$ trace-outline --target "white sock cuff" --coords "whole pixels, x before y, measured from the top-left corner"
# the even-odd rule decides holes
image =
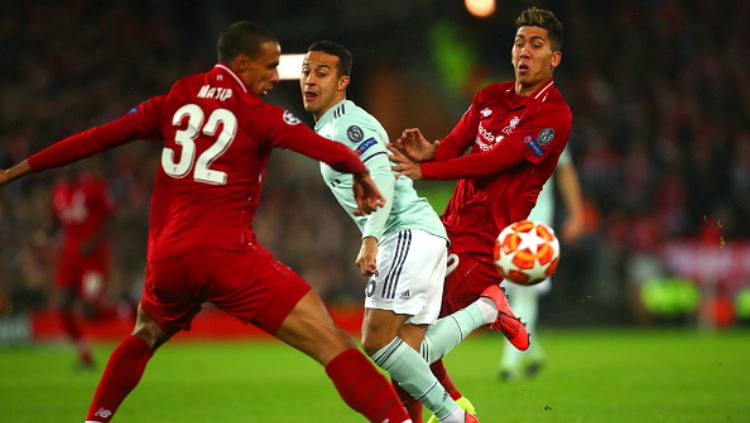
[[[494,302],[492,299],[485,297],[481,297],[474,302],[478,307],[486,324],[490,324],[496,321],[498,315],[498,311]]]

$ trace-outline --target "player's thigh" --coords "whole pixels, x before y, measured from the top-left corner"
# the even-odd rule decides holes
[[[365,308],[370,309],[387,310],[396,314],[409,316],[404,323],[419,324],[430,324],[435,322],[439,313],[447,258],[446,240],[420,230],[405,230],[381,239],[378,254],[378,264],[376,274],[368,281],[365,292]]]
[[[200,256],[189,253],[148,262],[146,269],[145,281],[140,306],[147,316],[166,333],[171,333],[180,330],[189,330],[192,320],[201,309],[201,305],[205,300],[205,286],[207,279],[205,263],[200,260]]]
[[[302,298],[285,318],[275,335],[278,339],[303,352],[325,366],[335,357],[347,349],[357,348],[350,336],[335,326],[321,299],[314,291],[310,290]]]
[[[441,316],[446,316],[455,312],[467,306],[479,298],[481,294],[489,285],[501,283],[502,279],[497,272],[490,258],[472,254],[462,253],[457,254],[458,263],[454,270],[446,277],[444,286]]]
[[[206,289],[206,299],[225,312],[245,323],[253,324],[273,335],[278,331],[282,323],[311,288],[299,275],[277,260],[259,244],[248,244],[244,251],[226,252],[211,259],[214,269],[210,274],[210,282]]]

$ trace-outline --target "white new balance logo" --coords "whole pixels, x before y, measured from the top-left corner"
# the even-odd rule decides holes
[[[94,415],[98,417],[108,418],[112,416],[113,413],[110,410],[102,408],[99,408]]]

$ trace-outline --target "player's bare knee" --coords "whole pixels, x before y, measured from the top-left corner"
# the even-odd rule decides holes
[[[398,335],[402,340],[410,346],[418,352],[421,344],[424,339],[425,333],[428,325],[422,325],[406,324],[401,327],[398,331]]]
[[[133,330],[132,335],[138,337],[142,339],[154,350],[160,338],[161,329],[153,322],[146,322],[138,321],[135,326]]]
[[[323,348],[322,349],[326,351],[325,355],[335,356],[348,349],[357,348],[356,344],[350,335],[345,331],[335,326],[327,329],[325,335],[319,339],[324,340],[322,344]]]
[[[147,314],[139,306],[136,324],[131,335],[141,338],[150,346],[152,350],[155,350],[170,338],[172,334],[166,332]]]
[[[356,344],[350,335],[344,331],[335,327],[331,330],[324,330],[316,337],[309,342],[309,348],[301,349],[321,364],[325,365],[337,356],[347,350],[357,348]]]
[[[368,356],[372,356],[373,355],[391,342],[395,336],[395,334],[385,333],[384,331],[372,330],[364,330],[362,338],[362,347]]]

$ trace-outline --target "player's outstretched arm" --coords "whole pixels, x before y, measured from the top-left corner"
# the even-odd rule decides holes
[[[6,170],[0,171],[0,185],[2,185],[27,174],[31,172],[31,168],[29,165],[27,159],[21,162]]]
[[[417,180],[421,179],[422,175],[420,163],[410,158],[395,147],[391,145],[387,145],[388,149],[393,153],[389,158],[394,164],[390,167],[392,171],[396,172],[396,179],[402,176],[410,177],[413,180]]]
[[[431,160],[434,156],[439,144],[439,141],[430,142],[424,137],[419,128],[408,128],[403,131],[401,136],[396,140],[392,142],[392,145],[413,161],[419,162]]]
[[[375,183],[372,179],[367,171],[363,173],[357,173],[353,175],[353,185],[354,197],[357,204],[357,208],[353,213],[357,216],[362,216],[371,213],[385,204],[385,199],[378,189]]]

